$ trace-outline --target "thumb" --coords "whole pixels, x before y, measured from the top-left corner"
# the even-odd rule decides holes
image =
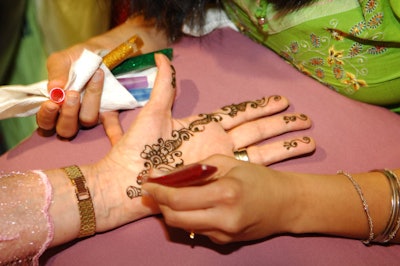
[[[166,56],[162,54],[155,54],[155,61],[158,68],[158,72],[156,78],[151,94],[149,101],[144,108],[149,108],[155,111],[161,111],[170,110],[173,104],[176,91],[175,88],[176,85],[175,70]]]

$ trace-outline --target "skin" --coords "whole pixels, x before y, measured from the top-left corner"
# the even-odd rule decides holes
[[[152,214],[159,213],[159,208],[151,199],[145,197],[129,198],[126,194],[126,188],[135,183],[137,175],[145,168],[145,161],[140,155],[144,150],[146,145],[156,143],[159,138],[167,139],[171,137],[171,132],[181,129],[192,122],[198,120],[198,115],[177,120],[173,118],[171,111],[176,91],[171,84],[173,80],[171,67],[167,57],[161,54],[156,54],[155,59],[159,70],[149,102],[140,111],[134,122],[125,134],[103,159],[93,164],[79,166],[86,179],[88,187],[92,197],[96,219],[96,232],[104,232]],[[289,124],[285,122],[284,115],[291,115],[300,116],[300,114],[282,114],[289,104],[287,98],[281,97],[277,101],[273,101],[269,104],[258,108],[248,108],[233,117],[225,117],[220,121],[207,124],[202,132],[197,132],[195,136],[182,144],[178,149],[182,154],[181,158],[185,164],[191,164],[217,153],[233,157],[233,151],[245,144],[252,148],[248,155],[259,163],[272,163],[312,152],[315,148],[315,143],[311,138],[308,144],[301,143],[295,148],[289,151],[285,148],[282,140],[270,142],[263,146],[256,146],[255,143],[287,132],[306,129],[311,126],[311,121],[299,119]],[[50,247],[62,244],[77,238],[80,226],[79,210],[77,205],[74,187],[61,169],[50,169],[44,171],[49,179],[53,192],[49,213],[54,225],[54,237],[51,242]],[[30,245],[21,239],[21,248],[15,251],[13,247],[6,247],[5,252],[0,252],[0,261],[7,261],[7,251],[22,256],[23,252],[31,249]],[[23,180],[29,174],[9,173],[10,178]],[[47,228],[42,228],[38,234],[47,234]],[[273,128],[266,134],[262,133],[266,127]],[[256,129],[253,137],[248,131]],[[215,110],[216,114],[222,110]],[[3,179],[0,178],[0,186]]]
[[[366,240],[369,235],[369,228],[366,216],[358,194],[352,184],[346,176],[282,172],[258,165],[235,160],[230,157],[216,155],[206,159],[201,163],[217,166],[219,170],[216,174],[217,180],[200,186],[180,188],[168,187],[152,183],[145,183],[142,188],[145,195],[157,203],[168,225],[207,236],[216,243],[224,243],[253,240],[288,233],[296,234],[313,233]],[[375,236],[384,230],[390,214],[391,191],[387,178],[381,173],[375,172],[352,174],[361,188],[367,202],[372,219]],[[399,243],[400,238],[398,234],[392,242]],[[400,176],[400,170],[393,171]]]
[[[109,138],[111,143],[114,144],[122,137],[123,133],[118,117],[118,111],[99,113],[100,102],[104,79],[104,74],[99,68],[88,82],[85,88],[86,92],[81,103],[77,101],[78,93],[74,91],[67,91],[65,102],[62,106],[49,100],[43,103],[37,114],[37,123],[43,136],[55,134],[56,133],[62,138],[71,139],[78,133],[80,126],[88,128],[96,126],[100,121],[103,125],[106,133]],[[104,50],[111,50],[135,34],[137,34],[143,39],[144,45],[142,49],[142,53],[146,53],[168,47],[168,40],[163,31],[157,30],[151,21],[145,21],[140,17],[135,17],[129,19],[124,23],[101,35],[95,37],[83,43],[71,47],[67,49],[53,54],[49,57],[47,62],[48,76],[48,90],[57,87],[64,88],[67,82],[69,70],[73,62],[77,60],[84,49],[92,51]]]
[[[215,156],[203,161],[218,166],[220,179],[204,186],[177,189],[151,184],[145,184],[144,189],[157,204],[163,213],[169,225],[189,229],[208,236],[213,240],[220,243],[256,239],[285,232],[292,233],[319,233],[361,239],[366,239],[368,234],[368,226],[358,195],[347,178],[342,175],[318,175],[278,172],[261,166],[239,162],[223,156]],[[117,111],[99,114],[98,110],[104,74],[98,70],[86,86],[87,92],[81,104],[76,101],[78,95],[74,91],[67,92],[66,104],[60,106],[49,101],[43,104],[37,116],[38,125],[44,131],[57,132],[61,137],[70,138],[76,135],[80,126],[89,127],[96,126],[99,118],[112,144],[121,139],[123,133],[119,124]],[[151,22],[145,22],[137,17],[103,35],[53,55],[48,59],[49,81],[49,89],[57,86],[62,87],[66,84],[68,71],[72,62],[76,60],[84,48],[94,51],[100,49],[112,49],[128,37],[136,33],[144,39],[143,53],[163,48],[169,44],[164,32],[155,30]],[[374,223],[375,233],[382,231],[389,215],[390,190],[386,178],[378,173],[353,174],[354,179],[359,183],[366,197]],[[308,145],[301,144],[299,148],[281,152],[282,142],[277,142],[261,147],[249,146],[248,151],[252,163],[267,164],[311,151],[314,144]],[[279,134],[279,130],[295,130],[309,127],[308,121],[302,124],[300,120],[294,123],[271,132],[261,131],[251,140],[239,140],[247,126],[231,130],[228,125],[222,126],[236,142],[231,147],[245,147],[259,139],[266,138]],[[268,117],[259,124],[277,123],[283,118],[277,116],[273,119]],[[233,217],[228,224],[218,224],[227,216]],[[198,197],[209,199],[198,203]],[[221,153],[227,155],[231,152],[224,149]],[[193,161],[197,158],[188,158],[186,162]],[[393,242],[399,242],[397,236]],[[201,154],[201,159],[207,154]],[[384,209],[379,206],[389,206]]]
[[[85,93],[81,103],[77,101],[77,92],[69,91],[66,94],[65,104],[61,105],[54,103],[50,100],[43,103],[40,108],[37,114],[37,123],[39,128],[39,132],[44,136],[48,136],[56,133],[60,138],[71,139],[78,134],[80,127],[89,128],[96,126],[100,122],[102,123],[106,134],[113,146],[122,136],[123,132],[119,122],[117,111],[99,113],[100,102],[104,78],[104,73],[99,69],[88,82],[85,89]],[[169,39],[165,31],[155,26],[155,21],[149,20],[145,20],[140,16],[134,16],[129,18],[126,22],[101,35],[94,37],[83,43],[71,47],[67,49],[53,54],[49,57],[47,62],[48,76],[48,91],[55,87],[64,88],[67,83],[69,70],[73,62],[77,60],[84,49],[92,51],[107,50],[111,50],[135,34],[139,36],[143,39],[144,45],[142,49],[142,53],[146,53],[162,49],[168,47],[169,43]],[[300,6],[299,1],[291,1],[283,3],[275,1],[284,13]],[[304,1],[300,4],[304,4],[309,1]]]

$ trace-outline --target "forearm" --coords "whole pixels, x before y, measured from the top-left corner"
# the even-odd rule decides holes
[[[0,182],[0,265],[20,260],[29,264],[30,260],[37,261],[38,257],[48,243],[51,239],[51,224],[49,221],[48,210],[51,199],[52,190],[45,175],[39,171],[22,173],[16,172],[0,175]]]
[[[319,233],[347,237],[366,240],[369,236],[369,226],[367,217],[359,194],[349,178],[342,174],[334,175],[317,175],[291,174],[296,181],[300,188],[298,191],[299,195],[296,209],[298,214],[298,218],[291,226],[292,233]],[[390,216],[392,192],[388,180],[382,173],[374,172],[360,174],[352,174],[353,179],[358,183],[365,198],[373,224],[373,231],[376,236],[380,234],[385,228]],[[394,241],[399,240],[398,236]]]
[[[168,38],[163,30],[157,29],[152,21],[145,21],[142,17],[138,16],[129,18],[126,22],[120,25],[101,35],[92,38],[83,44],[87,47],[92,50],[106,49],[110,50],[114,48],[135,34],[141,37],[144,43],[142,50],[142,53],[146,53],[161,49],[166,48],[169,44]]]
[[[1,190],[0,197],[0,251],[0,264],[21,260],[32,260],[36,264],[38,258],[47,247],[62,244],[78,237],[81,224],[75,189],[71,182],[64,171],[60,169],[45,171],[32,171],[24,173],[17,172],[4,175],[0,178],[0,186]],[[91,167],[82,167],[84,173],[87,177],[89,189],[96,192],[96,181],[93,177]],[[93,200],[96,212],[102,213],[101,200],[97,193],[94,193]]]
[[[43,171],[34,171],[23,173],[12,173],[1,176],[0,181],[0,236],[0,264],[20,260],[32,260],[37,261],[38,258],[47,247],[66,243],[79,237],[82,222],[76,194],[76,187],[62,168]],[[79,167],[86,181],[86,185],[90,193],[94,209],[95,221],[95,229],[92,233],[107,231],[150,214],[152,210],[142,204],[141,199],[131,200],[125,195],[126,186],[124,177],[132,175],[122,170],[117,170],[103,161],[101,164],[88,165]]]

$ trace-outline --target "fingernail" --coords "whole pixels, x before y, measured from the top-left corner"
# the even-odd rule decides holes
[[[58,111],[58,107],[55,105],[48,105],[46,108],[47,112],[49,113],[53,113],[57,111]]]
[[[97,82],[101,80],[101,71],[99,68],[94,74],[92,78],[92,81]]]
[[[151,194],[142,188],[141,189],[141,195],[144,196],[151,196]]]
[[[68,105],[72,106],[78,104],[79,100],[79,93],[72,91],[68,92],[67,93],[65,103]]]
[[[154,55],[154,59],[157,66],[159,66],[160,62],[160,57],[159,53],[155,53]]]

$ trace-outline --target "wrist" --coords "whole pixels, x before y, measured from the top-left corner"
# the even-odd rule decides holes
[[[331,197],[335,197],[335,195],[330,195],[331,190],[326,190],[324,189],[330,180],[325,180],[325,176],[295,173],[290,173],[291,185],[292,188],[289,193],[293,195],[291,207],[289,209],[293,219],[288,223],[287,232],[295,234],[314,233],[327,233],[326,229],[332,221],[328,214],[326,213],[331,211],[332,206],[328,206]],[[334,190],[333,194],[337,194]]]
[[[278,187],[282,190],[278,193],[280,196],[280,206],[278,210],[279,212],[276,231],[276,233],[302,233],[304,229],[303,224],[304,211],[306,207],[306,189],[303,184],[301,177],[299,177],[297,173],[283,172],[278,172],[277,176],[279,185]]]
[[[93,51],[98,50],[111,50],[127,40],[134,35],[138,35],[143,41],[144,45],[142,48],[142,53],[147,53],[166,48],[169,44],[168,39],[164,31],[159,30],[152,21],[146,20],[139,16],[135,16],[130,18],[124,23],[100,35],[94,37],[85,42],[84,45],[89,48]]]
[[[123,215],[126,208],[124,207],[123,196],[118,188],[118,178],[112,179],[116,175],[110,175],[111,171],[107,171],[99,164],[79,166],[79,167],[86,181],[86,186],[90,193],[93,205],[96,222],[95,228],[96,232],[100,232],[110,230],[127,222]],[[80,208],[76,194],[76,188],[68,177],[65,171],[62,168],[44,171],[49,179],[53,192],[53,199],[49,211],[52,222],[54,226],[54,235],[51,246],[55,246],[72,240],[78,238],[81,230],[82,223],[80,215]],[[117,169],[114,173],[118,173]]]
[[[149,206],[145,204],[141,197],[131,199],[127,196],[126,191],[127,187],[131,185],[136,185],[136,177],[142,167],[139,163],[133,163],[128,167],[106,159],[104,159],[97,163],[90,165],[78,166],[84,177],[86,185],[91,195],[96,223],[96,232],[102,232],[111,230],[117,227],[155,213],[154,206]],[[76,194],[76,187],[71,181],[64,170],[62,168],[44,171],[48,177],[53,190],[53,198],[49,211],[52,222],[54,226],[54,237],[51,246],[58,245],[70,241],[79,237],[82,225],[81,216],[81,211]]]
[[[119,218],[112,214],[116,211],[115,210],[121,207],[120,196],[118,196],[118,192],[119,188],[115,188],[117,180],[114,180],[114,182],[109,182],[112,178],[107,170],[97,164],[82,166],[80,168],[86,179],[87,185],[91,194],[96,220],[96,232],[101,232],[106,231],[112,229],[111,224],[118,223],[117,219]]]
[[[98,163],[81,167],[82,171],[85,175],[92,198],[96,217],[96,232],[104,232],[133,221],[140,219],[153,213],[152,207],[144,204],[141,197],[131,199],[127,196],[126,191],[127,187],[131,185],[136,185],[136,177],[140,170],[140,166],[131,165],[129,168],[121,166],[119,168],[117,164],[104,159]]]
[[[297,200],[293,202],[294,213],[297,213],[297,217],[291,225],[288,232],[299,234],[304,233],[315,233],[327,235],[335,235],[361,239],[367,239],[369,230],[365,212],[362,201],[359,194],[350,180],[344,175],[324,175],[296,174],[293,176],[296,181],[298,187]],[[368,202],[370,214],[374,223],[374,232],[381,232],[384,228],[390,206],[382,205],[382,203],[389,205],[390,199],[390,189],[386,179],[378,173],[369,173],[361,175],[352,175],[359,185],[365,197],[366,202]]]
[[[79,210],[80,220],[80,230],[78,236],[79,238],[89,236],[95,234],[96,230],[96,222],[94,208],[92,198],[89,189],[87,185],[86,179],[79,167],[74,165],[62,168],[74,187],[75,191],[76,198]]]

